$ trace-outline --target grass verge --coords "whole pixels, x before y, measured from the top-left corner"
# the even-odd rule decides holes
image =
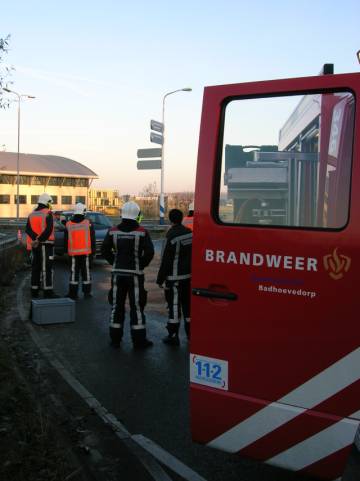
[[[60,443],[49,416],[39,400],[34,397],[19,371],[10,352],[2,345],[0,349],[0,437],[1,441],[0,460],[0,479],[4,481],[64,481],[72,470],[67,460],[68,456],[67,450]]]

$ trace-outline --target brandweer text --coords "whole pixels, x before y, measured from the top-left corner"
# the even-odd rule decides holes
[[[258,267],[265,266],[269,268],[281,268],[291,270],[296,270],[317,271],[317,264],[318,262],[316,258],[293,256],[286,256],[270,254],[251,253],[230,251],[226,252],[222,250],[217,250],[205,249],[205,262],[214,262],[228,264],[235,264]]]

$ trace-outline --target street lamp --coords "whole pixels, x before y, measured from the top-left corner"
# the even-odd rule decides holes
[[[36,97],[30,95],[24,94],[20,94],[14,91],[7,88],[3,88],[3,90],[9,93],[11,93],[17,96],[18,102],[18,138],[17,159],[17,180],[16,182],[17,186],[16,205],[17,203],[16,210],[16,214],[17,224],[19,221],[19,168],[20,161],[19,163],[20,149],[20,111],[21,99],[24,98],[34,99]]]
[[[162,226],[164,223],[165,206],[164,199],[164,161],[165,139],[165,99],[170,95],[175,93],[184,91],[185,92],[189,92],[193,90],[188,87],[187,88],[177,89],[177,90],[166,93],[163,98],[162,109],[162,118],[163,130],[162,134],[163,140],[161,152],[161,184],[160,191],[161,189],[160,196],[160,217],[159,222]]]

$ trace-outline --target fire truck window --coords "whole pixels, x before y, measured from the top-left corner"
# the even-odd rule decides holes
[[[233,100],[226,106],[223,139],[219,209],[218,216],[223,223],[247,225],[261,225],[312,228],[337,229],[345,227],[349,216],[352,149],[354,130],[354,98],[351,92],[343,91],[330,93]]]

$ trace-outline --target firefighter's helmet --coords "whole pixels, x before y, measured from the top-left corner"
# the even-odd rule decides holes
[[[44,193],[40,195],[38,199],[38,204],[42,204],[43,205],[48,206],[53,203],[53,199],[52,198],[49,194],[45,193]]]
[[[138,204],[136,202],[130,201],[124,204],[122,208],[122,218],[125,219],[129,219],[136,220],[140,212],[140,208]]]
[[[84,215],[86,211],[86,206],[82,203],[78,203],[75,205],[74,214],[77,215]]]

